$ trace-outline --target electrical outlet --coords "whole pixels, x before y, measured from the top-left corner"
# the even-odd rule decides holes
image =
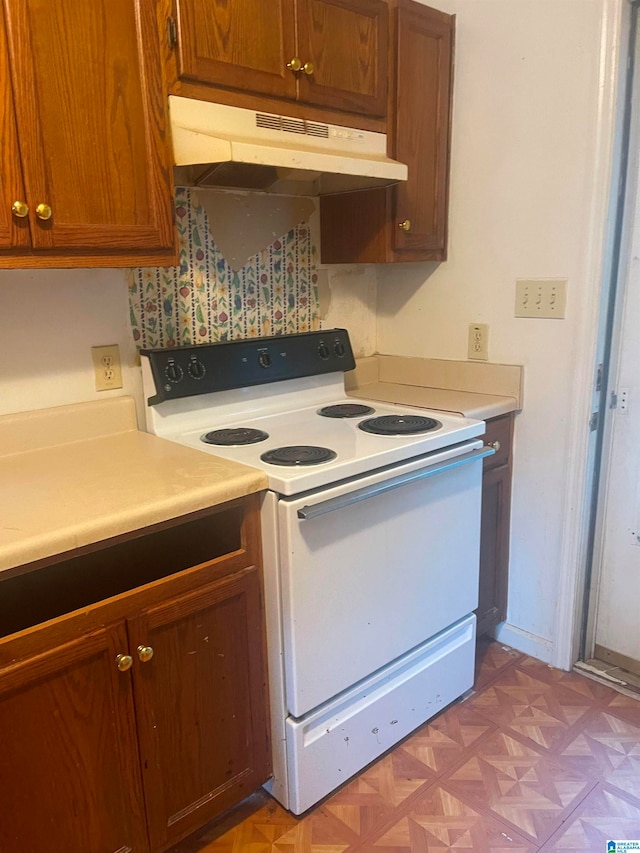
[[[468,335],[468,358],[474,360],[488,361],[488,348],[489,326],[486,324],[470,324]]]
[[[101,391],[122,388],[122,378],[119,346],[115,344],[113,345],[92,347],[92,356],[94,365],[96,390]]]
[[[554,319],[564,319],[565,315],[567,283],[567,279],[558,279],[540,280],[516,280],[515,317]]]

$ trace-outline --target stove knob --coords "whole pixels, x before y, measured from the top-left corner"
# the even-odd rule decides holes
[[[340,358],[344,357],[346,353],[346,349],[344,345],[341,341],[336,341],[334,345],[334,352],[336,356]]]
[[[330,357],[330,352],[329,348],[325,343],[321,343],[318,347],[318,353],[321,359],[326,360]]]
[[[188,368],[188,372],[191,377],[196,380],[200,380],[204,378],[206,371],[204,364],[195,358],[192,358],[189,364]]]
[[[182,379],[184,374],[182,368],[172,360],[167,365],[165,369],[165,375],[168,380],[172,383],[178,383]]]
[[[258,359],[259,365],[263,368],[269,368],[271,365],[271,355],[266,351],[262,351],[264,352],[260,352]]]

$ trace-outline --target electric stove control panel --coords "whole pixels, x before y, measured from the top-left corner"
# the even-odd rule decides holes
[[[354,369],[355,361],[347,330],[342,328],[322,331],[163,349],[142,349],[141,356],[148,359],[157,394],[147,401],[151,406],[169,400],[279,381]]]

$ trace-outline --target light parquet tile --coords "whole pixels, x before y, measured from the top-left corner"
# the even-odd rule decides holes
[[[481,744],[470,759],[444,778],[443,782],[466,801],[487,809],[539,844],[546,840],[562,821],[574,805],[588,793],[593,784],[586,776],[570,768],[566,768],[506,733],[499,732]]]
[[[433,778],[433,774],[423,765],[402,749],[398,748],[368,768],[355,779],[326,801],[324,809],[360,838],[364,836],[382,823],[411,796]]]
[[[373,853],[437,853],[448,851],[468,851],[475,853],[531,853],[537,848],[516,833],[510,831],[497,820],[465,803],[445,789],[439,787],[430,789],[419,801],[413,804],[411,810],[394,824],[386,828],[378,838],[370,840],[368,844],[357,849]]]
[[[469,701],[468,705],[481,713],[489,719],[509,727],[543,747],[547,750],[564,737],[568,729],[585,715],[593,705],[588,698],[573,689],[560,684],[551,684],[532,677],[515,666],[508,669],[480,694]]]
[[[615,715],[620,716],[628,720],[635,725],[640,727],[640,697],[631,696],[616,692],[612,690],[612,698],[607,707]]]
[[[596,776],[640,800],[640,728],[622,719],[603,712],[599,712],[590,716],[586,725],[560,752],[560,757],[565,765],[569,765],[589,775]]]
[[[602,853],[607,850],[607,840],[632,840],[640,838],[640,807],[635,805],[598,785],[579,806],[562,827],[541,849],[545,853]]]
[[[428,853],[454,851],[478,853],[603,853],[608,839],[640,838],[640,701],[574,673],[562,672],[498,644],[480,643],[475,696],[450,707],[302,818],[294,817],[262,791],[251,796],[233,812],[173,848],[169,853]]]
[[[524,658],[520,652],[498,643],[480,639],[477,645],[475,678],[474,689],[478,691],[484,688],[498,673],[514,663]]]
[[[409,754],[426,766],[436,774],[440,774],[457,761],[478,742],[478,740],[496,728],[494,724],[465,704],[454,706],[431,722],[417,730],[400,748],[404,752]]]

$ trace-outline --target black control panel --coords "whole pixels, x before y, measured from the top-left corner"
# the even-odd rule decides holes
[[[355,362],[347,330],[334,329],[326,331],[197,345],[165,349],[142,349],[141,356],[148,358],[157,393],[147,403],[154,405],[169,400],[297,378],[354,369]]]

